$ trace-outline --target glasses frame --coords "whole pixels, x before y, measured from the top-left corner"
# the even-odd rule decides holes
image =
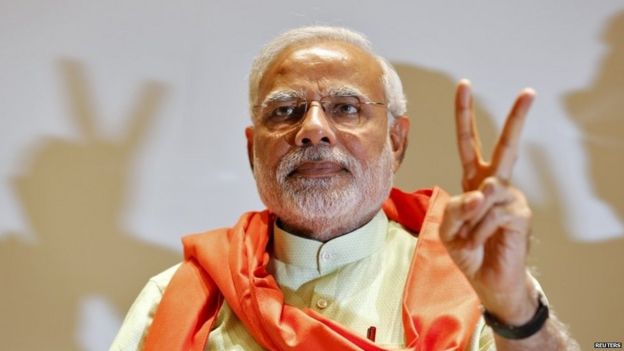
[[[262,109],[267,107],[273,103],[283,103],[293,101],[297,107],[304,105],[304,109],[302,115],[298,118],[296,122],[282,128],[274,128],[279,129],[293,128],[301,123],[302,123],[314,102],[318,102],[325,115],[333,122],[334,122],[332,117],[328,115],[326,107],[327,99],[330,98],[356,98],[360,106],[360,111],[362,105],[381,106],[387,107],[387,103],[376,101],[372,101],[359,95],[327,95],[317,99],[308,99],[300,97],[293,97],[292,99],[278,100],[260,105],[255,105],[253,109],[260,109],[260,120],[263,121],[267,120],[266,114],[262,112]],[[324,104],[323,100],[326,100]],[[273,109],[270,113],[274,111]]]

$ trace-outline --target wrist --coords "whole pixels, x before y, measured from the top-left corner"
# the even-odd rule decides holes
[[[527,273],[524,286],[523,288],[518,288],[505,292],[493,294],[489,290],[487,294],[480,295],[483,308],[492,316],[502,323],[509,325],[522,325],[531,319],[534,315],[538,307],[540,293],[536,287],[532,277]]]
[[[486,311],[497,320],[507,325],[523,325],[533,317],[539,305],[539,295],[537,294],[532,297],[527,297],[526,299],[522,299],[522,302],[510,303],[506,305],[497,305],[501,307],[494,308],[490,308],[486,305],[483,305],[483,309]]]
[[[541,294],[538,294],[537,301],[537,308],[529,320],[522,324],[511,324],[501,321],[485,309],[483,313],[486,324],[491,327],[496,334],[504,338],[513,340],[524,339],[529,337],[539,332],[543,327],[549,317],[549,308],[544,302]]]

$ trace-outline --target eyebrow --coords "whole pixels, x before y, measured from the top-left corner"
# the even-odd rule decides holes
[[[364,93],[359,89],[355,87],[346,85],[348,86],[337,87],[339,88],[333,88],[329,89],[328,94],[328,96],[355,96],[360,98],[364,101],[373,101],[369,96]]]
[[[263,101],[258,107],[266,107],[272,103],[277,102],[287,101],[295,99],[305,99],[305,94],[301,91],[290,89],[284,90],[279,90],[271,92],[267,96]],[[352,86],[342,86],[335,88],[330,88],[326,96],[358,96],[363,98],[366,100],[370,100],[368,96],[363,93],[358,89]]]
[[[350,86],[341,86],[343,87],[333,88],[329,89],[327,96],[357,96],[362,97],[366,99],[368,99],[368,97],[358,89],[354,87]]]
[[[264,107],[274,102],[286,101],[296,99],[304,99],[305,95],[301,91],[293,90],[280,90],[272,92],[267,96],[259,106]]]

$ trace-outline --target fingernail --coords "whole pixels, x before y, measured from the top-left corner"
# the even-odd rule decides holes
[[[536,91],[532,88],[528,87],[524,89],[523,88],[523,92],[526,94],[533,95],[531,96],[536,96]]]

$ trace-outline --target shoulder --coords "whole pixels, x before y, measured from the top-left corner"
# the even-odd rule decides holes
[[[151,285],[159,291],[161,296],[165,289],[168,285],[175,273],[178,269],[182,263],[179,263],[175,265],[156,275],[149,279],[146,288],[147,288]]]
[[[150,278],[135,300],[128,312],[116,337],[111,345],[110,350],[140,350],[147,331],[152,323],[153,317],[162,298],[163,293],[180,265],[180,263]]]

